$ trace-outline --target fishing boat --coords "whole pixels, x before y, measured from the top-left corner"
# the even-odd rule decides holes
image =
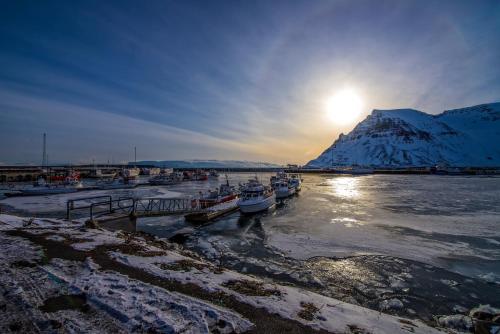
[[[101,190],[118,189],[122,189],[133,188],[137,186],[137,183],[131,180],[120,177],[116,178],[99,180],[101,181],[96,182],[96,185],[97,189]]]
[[[209,190],[207,193],[200,193],[199,199],[200,207],[205,208],[209,207],[236,199],[240,193],[232,186],[231,187],[228,180],[226,176],[226,183],[221,185],[216,189],[212,191]]]
[[[159,168],[144,168],[141,170],[143,175],[147,175],[151,176],[158,175],[161,173],[161,169]]]
[[[291,186],[295,188],[295,192],[297,192],[301,190],[302,179],[300,174],[290,174],[289,182]]]
[[[274,190],[270,186],[265,186],[256,180],[258,179],[253,179],[243,186],[241,196],[237,203],[239,208],[241,212],[246,213],[254,213],[266,210],[275,204],[275,199],[276,199]]]
[[[219,177],[219,173],[215,170],[213,169],[209,171],[209,178],[217,178]]]
[[[283,171],[278,171],[276,174],[276,175],[271,176],[270,181],[271,184],[273,184],[282,179],[286,179],[287,177],[286,173]]]
[[[108,178],[113,178],[116,176],[116,172],[113,171],[108,169],[93,169],[87,177],[90,178],[105,178],[110,179]]]
[[[155,176],[147,181],[152,185],[171,185],[180,183],[183,179],[183,174],[181,173],[172,173],[168,174],[162,174]]]
[[[140,172],[140,169],[135,167],[131,168],[126,168],[122,169],[122,176],[127,179],[134,179],[139,176]]]
[[[40,195],[59,194],[76,192],[83,188],[83,186],[79,179],[68,176],[63,182],[59,183],[47,183],[44,178],[40,178],[34,183],[32,188],[28,188],[19,190],[22,195]]]
[[[285,178],[282,179],[277,181],[272,185],[272,186],[275,192],[276,199],[283,199],[295,194],[296,190],[291,184],[289,179]]]
[[[208,180],[208,176],[207,173],[202,170],[196,170],[195,172],[185,171],[184,174],[184,180],[191,181],[204,181]]]

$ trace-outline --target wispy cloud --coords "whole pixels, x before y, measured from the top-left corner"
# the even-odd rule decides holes
[[[348,131],[356,124],[340,127],[327,121],[323,100],[345,86],[354,87],[362,97],[366,108],[359,120],[374,108],[410,107],[431,112],[500,99],[499,47],[495,40],[500,32],[500,5],[494,1],[484,1],[478,4],[452,1],[388,1],[361,1],[229,2],[212,3],[192,2],[102,3],[98,2],[34,4],[28,7],[13,2],[0,14],[3,24],[0,40],[0,140],[18,143],[0,147],[0,152],[7,162],[39,160],[39,139],[41,132],[49,132],[55,156],[60,160],[97,159],[131,160],[132,147],[136,145],[145,159],[209,158],[264,160],[275,162],[305,162],[328,146],[339,133]]]

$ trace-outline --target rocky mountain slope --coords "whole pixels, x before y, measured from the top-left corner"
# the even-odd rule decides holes
[[[347,135],[341,134],[337,140],[317,158],[308,163],[306,167],[323,167],[351,165],[403,167],[418,166],[430,166],[438,164],[445,164],[451,166],[500,166],[500,103],[490,103],[459,109],[445,111],[437,116],[411,109],[381,110],[374,110]]]

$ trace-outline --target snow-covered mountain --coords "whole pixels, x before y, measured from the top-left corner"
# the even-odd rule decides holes
[[[129,162],[129,165],[146,166],[153,166],[171,168],[277,168],[282,167],[276,164],[260,162],[229,160],[168,160],[166,161],[138,161],[137,163]]]
[[[438,164],[446,164],[450,166],[500,166],[500,103],[491,103],[465,108],[445,111],[437,116],[411,109],[381,110],[374,110],[347,135],[341,134],[337,140],[317,158],[308,163],[306,167],[322,167],[352,165],[403,167],[416,166],[430,166]]]

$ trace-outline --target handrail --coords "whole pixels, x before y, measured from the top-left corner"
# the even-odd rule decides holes
[[[109,203],[112,199],[111,195],[100,195],[102,196],[85,197],[73,199],[71,199],[67,201],[66,210],[66,219],[70,220],[71,216],[71,211],[83,209],[87,209],[91,207],[92,203],[87,205],[75,207],[75,203],[81,202],[82,201],[86,201],[105,198],[108,201],[100,203],[106,204]]]
[[[131,197],[121,197],[117,199],[113,199],[109,194],[105,196],[98,196],[76,199],[67,201],[67,212],[66,217],[69,221],[71,217],[71,212],[75,210],[89,209],[89,216],[92,221],[95,217],[113,213],[117,211],[126,213],[130,215],[139,214],[139,215],[172,214],[199,211],[202,209],[199,200],[190,197],[176,198],[152,198],[138,199]],[[74,204],[83,201],[91,202],[79,206]]]

